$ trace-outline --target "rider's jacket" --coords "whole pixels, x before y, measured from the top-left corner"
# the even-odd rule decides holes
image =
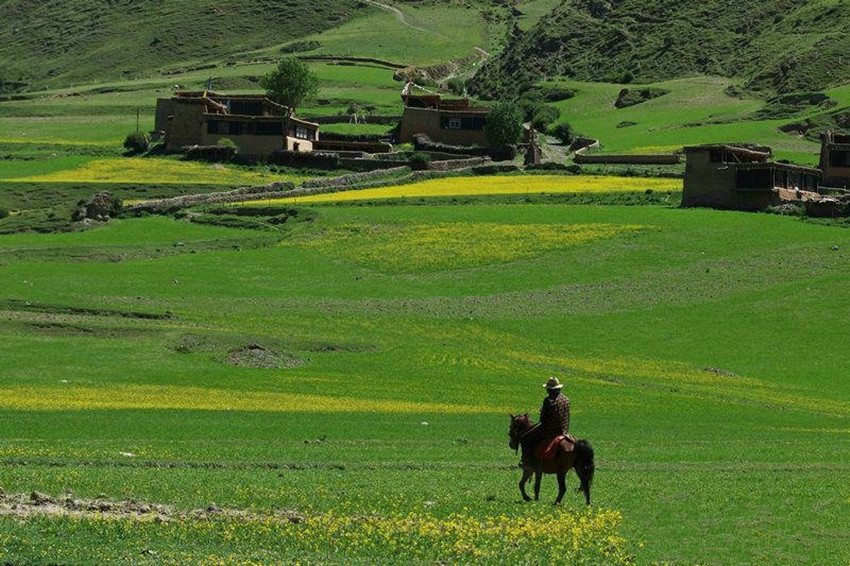
[[[539,424],[542,438],[553,438],[567,433],[569,428],[570,418],[570,402],[568,398],[561,393],[553,399],[549,397],[545,398],[540,412],[540,420]]]

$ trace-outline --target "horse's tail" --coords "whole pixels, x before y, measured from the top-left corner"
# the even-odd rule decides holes
[[[580,486],[578,490],[584,493],[587,505],[590,505],[591,500],[590,493],[593,477],[595,470],[594,455],[594,451],[590,443],[585,440],[579,440],[576,444],[576,459],[574,467],[580,480]]]

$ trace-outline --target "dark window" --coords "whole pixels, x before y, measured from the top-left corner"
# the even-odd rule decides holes
[[[712,150],[710,153],[710,163],[720,163],[724,162],[724,152],[716,150]]]
[[[259,135],[270,135],[268,136],[276,135],[280,136],[283,135],[283,126],[282,122],[258,122],[254,124],[254,134]]]
[[[746,169],[738,170],[737,173],[736,186],[740,189],[768,189],[772,188],[772,170],[767,169],[754,169],[750,170]]]
[[[773,186],[775,187],[788,188],[789,185],[788,180],[788,172],[784,170],[774,170],[773,181]]]
[[[471,116],[441,116],[441,128],[449,130],[484,130],[486,123],[486,116],[482,115],[475,115]]]
[[[830,166],[835,167],[850,167],[850,152],[846,151],[839,151],[835,150],[830,152]]]
[[[313,140],[314,136],[313,131],[309,129],[302,126],[296,126],[295,133],[295,137],[299,139],[309,140]]]
[[[215,120],[209,120],[207,123],[207,133],[210,134],[218,134],[219,132],[219,122]]]

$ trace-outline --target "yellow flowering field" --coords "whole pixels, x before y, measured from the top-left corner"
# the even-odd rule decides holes
[[[662,192],[682,190],[682,179],[644,178],[605,176],[523,175],[525,176],[486,176],[434,179],[411,184],[314,195],[275,200],[257,201],[253,204],[264,205],[276,203],[309,203],[336,202],[371,199],[409,198],[459,196],[581,193],[638,192],[649,190]]]
[[[378,268],[388,268],[400,271],[414,271],[465,267],[493,263],[507,262],[532,257],[546,252],[584,244],[592,241],[640,231],[643,227],[635,225],[587,224],[554,225],[548,224],[445,223],[428,224],[346,224],[330,227],[312,237],[283,245],[295,245],[314,249]]]
[[[310,412],[351,413],[362,412],[462,414],[505,413],[506,408],[490,406],[386,400],[259,391],[227,390],[194,387],[135,385],[111,385],[103,387],[58,386],[31,386],[0,389],[0,408],[16,410],[43,411],[112,409],[175,409],[225,411]]]
[[[17,178],[16,181],[31,182],[79,182],[102,183],[143,183],[245,185],[261,184],[289,180],[282,176],[267,173],[243,170],[219,164],[210,164],[195,162],[187,162],[165,159],[123,158],[96,159],[73,169],[56,171],[48,174]]]
[[[214,513],[199,511],[178,514],[166,509],[153,513],[120,515],[113,512],[59,512],[51,519],[32,517],[0,541],[9,545],[28,544],[33,524],[42,533],[60,533],[69,540],[83,540],[89,545],[142,549],[141,554],[155,556],[154,563],[183,564],[236,564],[305,563],[355,564],[394,563],[412,564],[475,563],[522,564],[526,563],[608,565],[635,564],[628,541],[619,533],[623,520],[621,512],[605,509],[576,511],[559,509],[529,510],[524,513],[476,516],[465,512],[439,516],[429,512],[347,513],[332,511],[302,514],[257,512],[225,509]],[[39,562],[53,562],[59,553],[52,547],[40,545],[29,554]],[[221,541],[217,548],[209,548],[204,541]],[[148,551],[153,540],[160,541],[155,552]],[[47,513],[34,506],[32,514]],[[85,557],[90,550],[80,549]]]

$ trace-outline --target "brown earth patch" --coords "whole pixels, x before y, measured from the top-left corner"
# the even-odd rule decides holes
[[[109,518],[131,520],[151,520],[157,522],[196,520],[208,520],[216,518],[239,519],[245,520],[272,519],[282,522],[299,523],[305,519],[304,515],[292,510],[283,510],[262,514],[249,511],[219,507],[213,502],[207,508],[181,512],[176,512],[169,506],[134,500],[112,501],[103,496],[95,499],[86,499],[76,498],[70,493],[55,497],[35,491],[29,494],[4,494],[0,488],[0,516],[11,517],[22,520],[34,517],[46,517]]]

